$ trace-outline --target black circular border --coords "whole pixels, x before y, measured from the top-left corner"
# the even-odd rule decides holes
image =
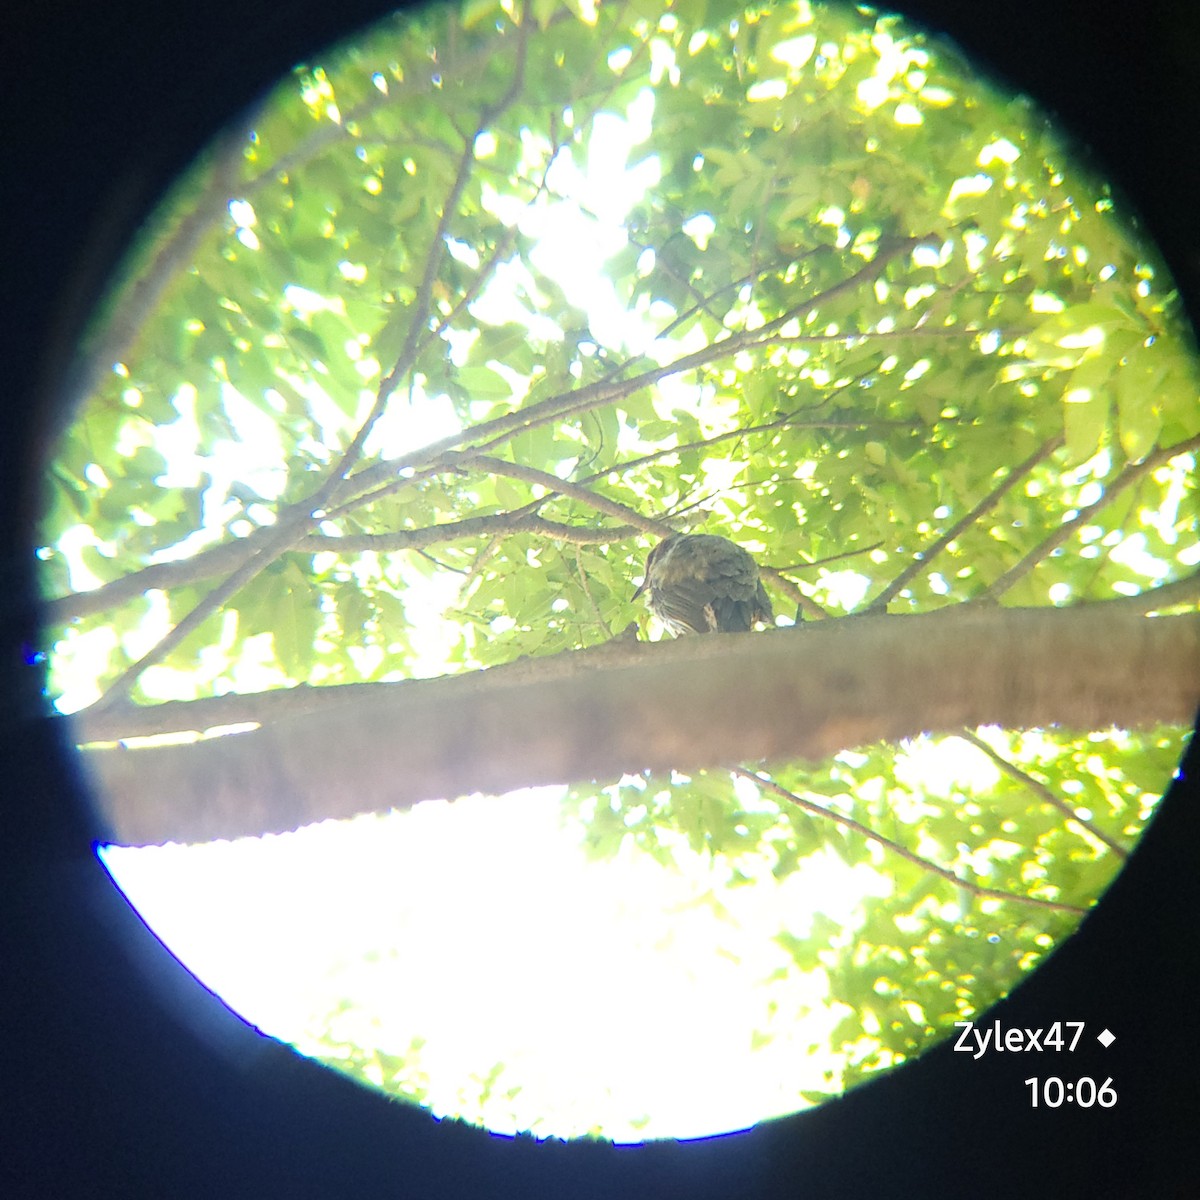
[[[1012,1027],[1079,1019],[1119,1035],[1110,1051],[1053,1057],[955,1055],[949,1045],[819,1111],[706,1143],[629,1148],[498,1139],[387,1102],[259,1037],[190,980],[109,886],[90,855],[91,826],[68,755],[42,719],[28,529],[37,489],[36,449],[72,340],[134,229],[200,145],[298,60],[389,11],[376,0],[285,0],[255,7],[218,0],[188,8],[140,0],[85,6],[27,1],[8,24],[1,197],[9,235],[0,473],[7,502],[0,526],[1,729],[7,838],[0,909],[0,996],[3,1044],[1,1191],[8,1196],[800,1197],[1189,1196],[1200,1172],[1193,1144],[1200,1089],[1191,1051],[1190,1004],[1200,985],[1200,813],[1195,750],[1131,862],[1084,928],[990,1017]],[[978,63],[1037,99],[1090,147],[1099,170],[1122,185],[1174,272],[1194,321],[1200,313],[1200,131],[1200,101],[1193,66],[1200,43],[1200,8],[1187,0],[1117,4],[1106,0],[911,0],[905,13],[952,36]],[[1121,1099],[1112,1110],[1031,1110],[1022,1080],[1032,1074],[1112,1076]]]

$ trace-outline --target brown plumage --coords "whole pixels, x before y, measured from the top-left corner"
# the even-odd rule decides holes
[[[758,567],[748,552],[724,537],[708,534],[672,534],[649,551],[644,581],[633,597],[646,593],[651,611],[674,634],[749,631],[755,624],[773,624],[772,606],[760,580]]]

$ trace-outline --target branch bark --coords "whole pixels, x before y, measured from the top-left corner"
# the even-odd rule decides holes
[[[1082,732],[1114,725],[1129,728],[1192,722],[1200,699],[1200,615],[1146,618],[1119,605],[1066,609],[960,608],[930,615],[847,618],[793,631],[697,638],[647,645],[626,641],[455,678],[307,691],[317,705],[244,733],[178,745],[88,750],[83,757],[116,840],[134,844],[238,837],[291,829],[307,823],[409,806],[423,799],[588,779],[612,780],[624,772],[728,766],[750,762],[825,757],[847,747],[990,724],[1016,729],[1057,725]],[[278,702],[250,696],[262,719],[294,695],[287,691]],[[78,721],[81,738],[114,737],[113,730]]]

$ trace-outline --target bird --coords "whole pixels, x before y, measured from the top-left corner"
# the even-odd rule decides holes
[[[648,554],[644,580],[632,598],[646,594],[651,612],[674,634],[750,631],[758,622],[769,626],[774,620],[772,607],[759,576],[759,568],[748,552],[727,538],[711,534],[671,534],[656,545]]]

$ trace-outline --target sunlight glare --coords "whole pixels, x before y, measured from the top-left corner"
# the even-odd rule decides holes
[[[439,1085],[427,1098],[436,1113],[471,1115],[470,1078],[497,1063],[523,1090],[505,1106],[475,1114],[493,1126],[571,1136],[601,1123],[608,1137],[635,1142],[646,1136],[696,1137],[749,1125],[767,1114],[794,1111],[802,1090],[827,1090],[841,1064],[815,1053],[837,1021],[823,973],[797,974],[773,935],[781,926],[803,937],[816,910],[851,924],[862,898],[888,881],[827,854],[781,884],[727,889],[711,859],[683,849],[677,870],[667,870],[642,852],[623,852],[610,862],[591,862],[582,851],[580,829],[563,825],[560,789],[421,804],[406,813],[327,822],[290,834],[196,846],[104,847],[100,856],[122,891],[192,972],[254,1025],[312,1055],[349,1043],[403,1056],[420,1037],[419,1063]],[[746,1029],[761,1030],[762,1051],[746,1055]]]

